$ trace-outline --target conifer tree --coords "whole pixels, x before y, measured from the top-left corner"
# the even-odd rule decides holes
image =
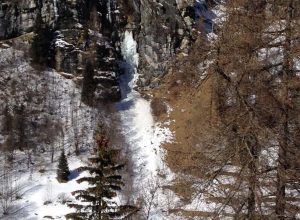
[[[67,214],[66,219],[83,220],[106,220],[118,218],[119,219],[123,219],[134,213],[136,210],[133,206],[125,205],[119,206],[112,200],[117,196],[116,192],[120,190],[124,184],[121,175],[118,174],[118,171],[123,168],[124,165],[115,163],[114,159],[118,152],[117,150],[110,149],[108,140],[102,130],[96,137],[96,141],[95,156],[88,159],[90,163],[88,166],[80,167],[78,171],[87,171],[90,175],[81,178],[77,180],[78,183],[87,182],[91,186],[84,190],[79,190],[72,193],[79,202],[80,200],[80,204],[69,204],[69,207],[76,209],[76,212]]]
[[[96,86],[94,79],[94,77],[95,73],[93,64],[90,62],[89,62],[86,64],[84,76],[82,84],[82,94],[81,94],[83,102],[90,105],[93,104],[94,93]]]
[[[38,13],[36,21],[34,30],[35,34],[33,41],[31,45],[31,51],[33,59],[33,62],[40,65],[51,65],[51,63],[49,63],[49,59],[48,59],[51,54],[52,50],[51,49],[51,44],[54,37],[53,32],[53,28],[52,28],[47,24],[43,21],[41,13]]]
[[[57,180],[60,182],[66,182],[68,181],[68,177],[70,173],[67,160],[64,150],[61,153],[59,160],[59,162],[57,172]]]
[[[296,219],[299,212],[299,205],[294,205],[291,201],[296,200],[299,194],[299,137],[299,112],[300,108],[299,101],[300,92],[299,87],[300,82],[299,75],[299,63],[300,51],[299,47],[300,31],[299,25],[300,19],[299,6],[300,8],[300,2],[296,0],[284,0],[286,1],[275,0],[270,3],[270,23],[274,25],[272,31],[269,35],[272,40],[270,44],[269,54],[273,55],[276,59],[278,66],[274,75],[274,81],[277,80],[277,84],[273,83],[274,86],[270,89],[272,96],[277,102],[277,109],[280,114],[276,119],[278,126],[272,130],[277,136],[278,149],[277,154],[276,181],[276,196],[275,215],[276,219]]]

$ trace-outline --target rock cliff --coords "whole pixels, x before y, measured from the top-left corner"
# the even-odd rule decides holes
[[[82,76],[87,62],[92,62],[95,69],[96,92],[99,99],[110,99],[106,96],[111,96],[113,101],[120,97],[117,86],[118,76],[117,64],[116,60],[120,58],[119,49],[120,41],[124,28],[133,30],[139,46],[140,62],[140,77],[138,85],[142,88],[154,87],[158,86],[160,77],[167,73],[169,63],[176,53],[186,53],[200,30],[197,20],[202,19],[207,27],[212,15],[208,15],[207,1],[183,1],[175,0],[155,1],[145,0],[141,1],[131,0],[116,1],[52,0],[24,0],[20,1],[2,0],[0,15],[0,39],[9,39],[33,31],[38,32],[39,26],[49,29],[52,36],[51,40],[52,50],[51,64],[57,71],[69,73],[75,76]],[[50,54],[43,54],[43,56],[50,56]]]

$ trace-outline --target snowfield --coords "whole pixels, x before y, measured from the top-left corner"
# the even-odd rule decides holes
[[[121,86],[123,97],[122,101],[116,105],[120,113],[123,125],[123,131],[127,140],[132,148],[132,152],[137,152],[133,154],[136,164],[137,172],[139,176],[136,180],[139,186],[141,180],[144,180],[150,173],[156,175],[157,171],[162,167],[163,163],[162,159],[163,155],[160,148],[161,144],[172,140],[172,132],[167,128],[162,126],[158,123],[155,123],[151,111],[150,102],[141,97],[141,96],[138,92],[134,90],[138,76],[137,70],[138,64],[137,44],[134,40],[131,32],[126,31],[122,48],[122,52],[125,62],[126,73],[121,77]]]
[[[122,47],[122,54],[125,61],[123,67],[125,74],[121,76],[121,81],[122,101],[117,104],[117,108],[121,117],[122,127],[122,131],[128,144],[127,150],[130,154],[133,165],[133,181],[131,199],[136,203],[142,199],[144,218],[153,220],[172,219],[166,216],[169,208],[178,201],[175,195],[169,190],[163,190],[162,187],[167,184],[173,179],[173,175],[164,162],[164,151],[161,144],[172,141],[173,137],[172,132],[168,129],[166,125],[155,122],[151,111],[150,102],[142,97],[135,89],[138,76],[138,63],[137,44],[133,37],[133,32],[126,31]]]
[[[2,107],[8,106],[10,110],[23,103],[25,107],[28,121],[38,127],[44,124],[48,125],[55,124],[60,126],[54,130],[58,133],[56,136],[54,131],[47,127],[43,130],[33,131],[29,131],[37,135],[43,140],[49,135],[49,144],[39,143],[36,152],[32,153],[29,161],[26,151],[22,151],[16,150],[14,154],[14,162],[7,171],[3,153],[0,157],[1,162],[0,167],[0,192],[14,192],[16,199],[11,200],[0,197],[0,219],[9,220],[35,220],[46,219],[45,217],[56,219],[64,219],[64,215],[71,211],[64,202],[74,199],[71,194],[72,191],[86,187],[84,183],[78,185],[76,181],[80,175],[74,170],[83,165],[89,154],[88,150],[93,142],[93,132],[98,113],[91,108],[81,103],[81,94],[79,89],[73,81],[65,78],[59,73],[54,70],[48,69],[37,74],[35,69],[33,69],[22,51],[16,49],[11,45],[4,46],[0,47],[0,64],[2,71],[0,78],[0,103]],[[61,149],[64,148],[68,156],[69,167],[71,171],[70,180],[68,183],[59,183],[56,179],[57,160]],[[74,145],[77,144],[82,152],[80,157],[74,156]],[[12,92],[11,83],[17,84],[19,90]],[[4,206],[8,207],[8,215],[1,216],[3,211]],[[0,144],[4,143],[7,137],[5,136],[0,136]],[[3,175],[8,171],[8,182]],[[54,150],[53,163],[51,163],[51,155]],[[6,100],[5,97],[11,97]],[[10,79],[14,79],[13,83]]]
[[[6,216],[2,216],[1,219],[6,220],[37,220],[49,218],[50,219],[64,219],[64,215],[74,211],[66,206],[66,202],[74,200],[71,194],[74,190],[83,189],[87,187],[87,183],[78,184],[76,181],[80,175],[84,175],[84,173],[79,175],[75,169],[85,164],[79,159],[73,158],[69,160],[69,166],[71,173],[69,182],[65,183],[59,183],[56,179],[56,164],[48,168],[45,173],[39,172],[29,172],[21,174],[17,184],[22,188],[22,198],[13,205],[11,212],[12,214]]]

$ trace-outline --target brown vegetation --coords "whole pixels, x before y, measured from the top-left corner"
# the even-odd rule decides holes
[[[221,219],[229,214],[236,219],[265,219],[266,215],[273,219],[294,219],[300,205],[293,205],[290,201],[299,201],[299,195],[291,195],[292,191],[299,191],[298,181],[299,171],[297,167],[297,148],[298,138],[294,135],[298,130],[298,117],[296,113],[299,107],[297,99],[299,90],[294,87],[299,81],[295,61],[299,55],[299,31],[296,25],[299,20],[299,15],[295,12],[298,2],[292,0],[284,2],[276,1],[268,4],[264,2],[250,2],[246,0],[237,0],[227,2],[227,22],[225,21],[219,33],[219,39],[208,49],[203,44],[201,39],[197,42],[194,49],[188,57],[180,60],[174,71],[165,78],[166,85],[156,95],[167,94],[165,98],[174,110],[170,115],[171,120],[176,119],[171,128],[176,134],[176,142],[165,146],[168,152],[166,160],[171,169],[177,173],[181,173],[199,178],[200,186],[196,191],[201,194],[210,195],[206,201],[219,204],[209,217]],[[215,57],[209,69],[202,67],[211,56]],[[174,190],[180,195],[189,195],[183,189],[173,186]],[[229,184],[224,183],[223,178],[231,180]],[[262,51],[267,51],[265,55],[261,55]],[[233,209],[229,213],[226,207]],[[269,32],[270,26],[275,30]],[[284,19],[284,25],[279,23]],[[278,23],[280,27],[273,28]]]

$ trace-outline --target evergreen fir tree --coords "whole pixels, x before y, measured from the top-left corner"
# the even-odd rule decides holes
[[[96,84],[94,78],[95,73],[93,64],[90,62],[89,61],[86,65],[82,85],[82,95],[81,93],[82,101],[85,103],[89,105],[91,105],[93,104],[94,92],[96,88]]]
[[[57,180],[60,182],[66,182],[68,181],[68,177],[70,173],[67,160],[64,150],[61,153],[59,160],[59,162],[57,172]]]
[[[109,149],[108,140],[103,132],[99,132],[96,137],[96,142],[95,157],[89,158],[90,166],[80,167],[78,171],[89,171],[90,176],[81,178],[77,180],[78,183],[87,182],[90,187],[85,190],[79,190],[72,193],[77,200],[81,202],[80,204],[69,204],[69,207],[76,209],[76,212],[67,214],[66,219],[83,220],[106,220],[118,218],[119,219],[123,219],[134,213],[137,209],[132,206],[128,205],[119,206],[111,200],[117,195],[116,192],[119,191],[124,184],[121,176],[117,172],[125,166],[114,163],[114,159],[118,152],[117,150]]]
[[[34,64],[38,64],[42,66],[52,65],[53,64],[48,62],[52,60],[48,58],[52,56],[53,56],[53,51],[51,47],[52,42],[54,38],[54,31],[52,27],[47,24],[43,21],[41,13],[38,13],[35,25],[34,31],[35,35],[32,42],[31,47],[31,53],[33,60]]]

